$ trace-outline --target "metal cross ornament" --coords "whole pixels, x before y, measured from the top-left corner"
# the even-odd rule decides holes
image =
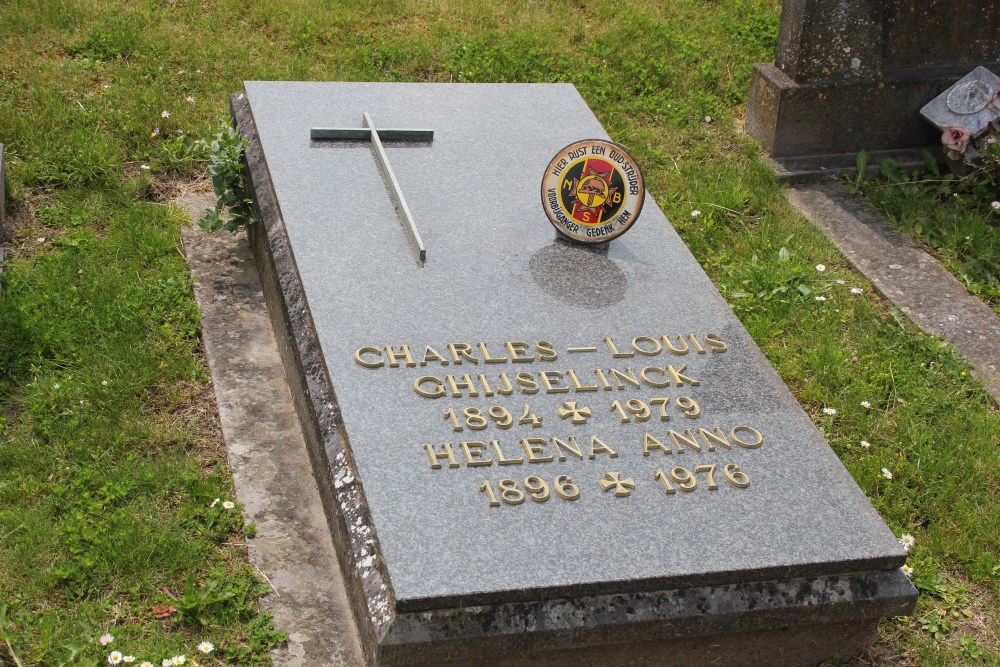
[[[312,141],[337,140],[370,140],[374,155],[392,196],[401,219],[421,262],[426,260],[426,250],[398,182],[389,163],[382,141],[424,141],[429,142],[433,140],[433,129],[376,129],[370,115],[363,111],[363,128],[311,128],[310,137]]]

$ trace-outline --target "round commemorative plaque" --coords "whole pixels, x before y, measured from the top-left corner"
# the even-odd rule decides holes
[[[603,243],[622,235],[634,224],[640,213],[645,196],[644,181],[636,161],[621,146],[606,140],[590,139],[575,142],[559,151],[552,159],[546,169],[541,188],[541,196],[546,215],[559,232],[576,241],[587,243]]]

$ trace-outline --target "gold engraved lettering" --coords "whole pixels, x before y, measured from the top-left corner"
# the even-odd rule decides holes
[[[444,356],[437,352],[433,347],[426,346],[419,366],[425,366],[432,361],[437,362],[441,365],[445,366],[449,364],[448,360]]]
[[[463,359],[477,365],[479,360],[471,354],[472,346],[467,343],[449,343],[447,346],[451,353],[453,361],[457,366],[463,363]]]
[[[695,474],[703,472],[707,473],[707,490],[717,490],[718,486],[715,480],[714,476],[717,466],[716,464],[703,464],[695,467]]]
[[[662,347],[660,343],[656,339],[646,336],[639,336],[631,340],[631,346],[634,351],[642,355],[649,356],[655,356],[661,353]]]
[[[729,464],[724,467],[723,472],[726,479],[730,484],[738,488],[746,488],[750,483],[750,479],[746,474],[742,472],[737,464]]]
[[[690,429],[685,429],[686,436],[669,429],[668,434],[673,441],[678,454],[684,454],[683,446],[685,445],[690,449],[700,452],[701,450],[701,446],[696,440]]]
[[[559,358],[555,348],[548,340],[539,340],[535,345],[535,352],[538,352],[538,361],[554,361]]]
[[[560,475],[555,478],[554,483],[554,487],[557,495],[562,499],[571,501],[580,498],[580,490],[572,481],[571,477],[567,475]]]
[[[483,389],[484,396],[490,397],[494,395],[494,393],[490,386],[488,381],[486,375],[482,374],[478,374],[478,378],[480,385]]]
[[[682,467],[676,467],[670,470],[670,475],[679,485],[681,491],[686,492],[694,491],[697,486],[697,479],[690,471]]]
[[[524,463],[523,458],[510,459],[505,456],[497,440],[492,440],[488,443],[495,453],[498,465],[519,465]]]
[[[688,337],[691,341],[691,342],[695,349],[698,354],[705,354],[706,350],[701,346],[694,334],[689,334]]]
[[[623,390],[625,387],[622,380],[638,389],[641,386],[639,381],[635,376],[632,370],[627,367],[624,372],[616,369],[609,369],[612,379],[614,379],[617,384],[619,390]]]
[[[522,393],[529,394],[537,394],[540,388],[538,384],[531,373],[527,372],[519,372],[515,377],[516,380],[521,389]]]
[[[389,360],[389,366],[394,368],[399,367],[399,361],[405,361],[406,367],[415,367],[416,365],[411,356],[409,346],[405,345],[400,346],[398,353],[392,346],[388,346],[384,347],[385,353]]]
[[[688,342],[681,336],[677,336],[679,343],[683,344],[683,347],[674,347],[669,337],[665,335],[661,337],[664,342],[666,347],[672,354],[679,355],[688,354],[689,350]]]
[[[542,478],[535,476],[529,476],[524,480],[523,485],[534,502],[544,502],[548,500],[550,496],[550,492],[549,485]]]
[[[511,362],[518,363],[529,363],[535,360],[534,356],[525,354],[528,350],[530,346],[527,342],[519,341],[511,341],[506,343],[506,346],[509,353]]]
[[[629,358],[633,357],[635,353],[634,351],[622,352],[619,351],[611,337],[605,337],[603,341],[610,351],[613,358]]]
[[[732,448],[720,427],[714,427],[714,433],[704,428],[698,428],[697,433],[702,439],[708,451],[712,452],[716,451],[713,443],[726,448],[727,450]]]
[[[643,456],[648,456],[652,450],[657,449],[663,452],[663,454],[670,454],[673,452],[670,448],[655,437],[648,433],[644,433],[643,442]]]
[[[421,376],[414,381],[413,386],[414,392],[423,397],[432,398],[438,398],[445,395],[445,389],[442,382],[439,378],[432,376]],[[423,386],[428,384],[432,387],[428,389]]]
[[[424,447],[430,460],[431,469],[442,469],[441,460],[448,460],[448,468],[458,468],[459,464],[454,454],[451,443],[442,443],[442,452],[436,452],[433,444],[425,444]]]
[[[588,459],[595,460],[598,453],[604,453],[610,458],[615,458],[619,455],[614,450],[596,436],[592,436],[591,441],[591,446]]]
[[[540,456],[536,456],[543,452],[545,447],[546,442],[544,438],[524,438],[519,441],[526,454],[529,463],[550,462],[554,460],[554,455]]]
[[[485,363],[490,364],[505,363],[509,360],[506,356],[498,357],[491,356],[485,343],[482,342],[478,343],[478,347]]]
[[[355,360],[358,364],[368,368],[376,368],[384,366],[385,362],[381,357],[381,351],[379,348],[367,346],[358,349],[354,356]],[[378,360],[376,361],[367,361],[362,357],[367,354],[368,355],[375,355]]]
[[[533,412],[528,404],[525,403],[522,414],[518,422],[519,425],[530,425],[534,428],[539,428],[542,424],[542,419]]]
[[[648,385],[659,388],[666,387],[670,385],[669,379],[660,380],[654,381],[648,377],[648,373],[655,373],[665,378],[666,374],[663,368],[657,367],[646,367],[640,371],[640,378]]]
[[[511,395],[513,392],[513,386],[506,372],[501,372],[498,377],[501,382],[496,388],[496,393],[502,395]]]
[[[465,456],[468,467],[492,466],[493,461],[489,458],[484,458],[484,454],[486,449],[486,444],[480,441],[470,441],[468,442],[460,442],[460,446]]]
[[[752,449],[760,447],[763,443],[764,437],[761,432],[754,428],[749,426],[736,426],[730,431],[730,436],[734,443],[743,448]],[[755,438],[755,442],[744,441],[737,435],[737,431],[748,432]]]
[[[687,418],[693,419],[698,417],[701,413],[700,407],[696,401],[690,397],[680,396],[675,401],[675,406],[681,410]]]
[[[683,374],[686,369],[686,365],[682,365],[679,369],[675,369],[672,365],[668,365],[666,369],[670,376],[676,386],[682,386],[685,382],[692,386],[696,386],[700,385],[700,381]]]
[[[552,443],[557,453],[559,461],[565,461],[566,457],[561,451],[565,449],[577,458],[583,461],[583,454],[579,447],[575,436],[568,436],[568,442],[562,440],[557,437],[551,437]]]
[[[525,500],[525,495],[517,486],[516,480],[510,479],[505,479],[498,482],[498,487],[501,491],[501,498],[506,504],[513,505],[517,505],[522,504]]]
[[[469,374],[463,374],[461,382],[456,381],[455,376],[451,375],[446,376],[446,380],[451,390],[452,397],[463,397],[462,389],[467,390],[469,397],[478,397],[479,393],[476,389],[472,379]]]
[[[709,333],[705,335],[704,340],[706,344],[712,352],[723,353],[728,350],[728,346],[723,342],[718,334]]]
[[[558,382],[562,379],[562,373],[559,371],[543,371],[539,374],[545,387],[547,393],[568,393],[570,388],[558,386]]]
[[[611,390],[612,387],[601,369],[595,369],[595,374],[600,382],[601,386],[604,390]]]
[[[568,370],[567,374],[576,392],[586,392],[597,391],[597,385],[582,385],[578,378],[575,370]]]
[[[556,360],[558,356],[551,342],[545,340],[536,342],[535,349],[538,354],[539,361],[551,361]]]
[[[487,481],[484,481],[482,485],[479,486],[479,491],[487,494],[488,502],[490,507],[498,507],[501,503],[497,499],[491,484]]]

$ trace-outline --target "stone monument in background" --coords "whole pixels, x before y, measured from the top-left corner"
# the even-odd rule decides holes
[[[996,72],[1000,67],[1000,5],[994,0],[967,0],[950,4],[899,0],[784,0],[775,63],[754,66],[746,125],[747,132],[761,142],[777,164],[778,172],[790,177],[803,177],[853,166],[857,151],[884,152],[899,160],[911,152],[918,160],[921,148],[941,145],[938,133],[919,117],[921,107],[980,64]]]

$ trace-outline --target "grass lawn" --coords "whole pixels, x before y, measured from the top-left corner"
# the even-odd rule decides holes
[[[907,173],[890,162],[882,165],[883,178],[878,181],[857,184],[864,196],[879,208],[894,227],[928,249],[974,294],[978,296],[1000,314],[1000,198],[1000,144],[993,144],[978,167],[961,178],[934,168],[932,172]]]
[[[615,140],[626,146],[642,164],[648,187],[771,361],[897,535],[914,535],[909,564],[922,595],[914,617],[884,621],[877,644],[859,664],[898,665],[1000,664],[1000,515],[994,502],[1000,491],[1000,412],[946,345],[917,331],[856,273],[825,238],[793,211],[742,130],[751,63],[772,61],[780,12],[778,0],[682,0],[655,2],[250,2],[245,0],[3,1],[0,16],[0,141],[6,144],[14,229],[0,300],[0,665],[98,665],[114,650],[155,663],[181,653],[204,664],[268,664],[268,650],[283,638],[256,609],[263,587],[248,564],[244,543],[254,532],[227,503],[233,491],[199,338],[199,321],[179,237],[182,216],[167,204],[178,185],[202,176],[206,168],[193,140],[208,136],[226,113],[228,96],[247,79],[423,81],[567,81],[575,84]],[[202,640],[215,644],[211,654],[196,651]],[[105,647],[96,640],[105,632],[116,638]]]

